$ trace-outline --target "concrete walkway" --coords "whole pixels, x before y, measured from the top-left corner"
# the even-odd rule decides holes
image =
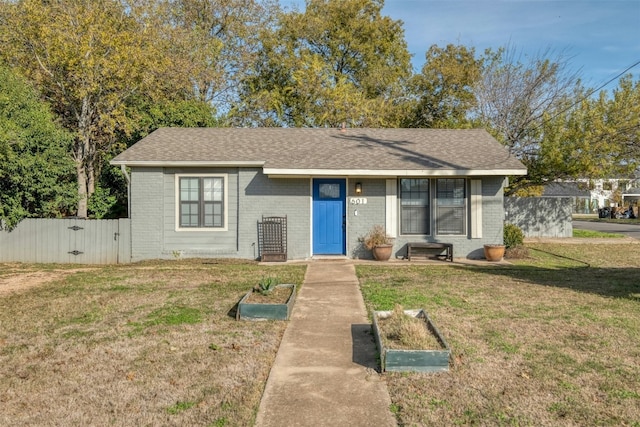
[[[285,332],[267,382],[256,420],[256,427],[285,426],[396,426],[395,419],[389,410],[390,400],[384,381],[377,372],[377,353],[353,264],[347,261],[316,261],[309,264],[303,285],[298,295],[290,321]]]

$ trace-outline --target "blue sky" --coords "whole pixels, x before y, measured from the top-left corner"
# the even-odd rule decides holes
[[[571,57],[570,63],[573,70],[580,70],[585,86],[598,87],[640,60],[640,0],[386,0],[382,14],[404,21],[405,39],[412,54],[414,67],[418,72],[424,64],[425,53],[432,44],[443,46],[452,43],[475,47],[477,52],[482,52],[486,48],[496,48],[509,44],[525,55],[536,55],[550,49],[557,53],[562,52]],[[297,5],[303,11],[305,0],[280,0],[283,6]],[[640,64],[631,70],[637,80],[640,76]],[[613,82],[604,89],[611,90],[617,85]]]

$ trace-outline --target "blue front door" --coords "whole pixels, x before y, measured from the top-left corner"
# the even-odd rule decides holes
[[[330,255],[345,254],[345,244],[346,184],[344,179],[314,179],[313,184],[313,252],[315,255],[320,254]]]

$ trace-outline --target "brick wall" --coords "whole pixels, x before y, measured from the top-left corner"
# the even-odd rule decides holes
[[[131,253],[132,261],[161,258],[161,254],[163,234],[163,200],[164,196],[163,181],[163,168],[133,168],[131,175],[131,210],[130,214],[131,222]]]
[[[435,226],[434,209],[431,205],[431,236],[404,235],[399,234],[394,241],[393,255],[400,258],[406,254],[406,243],[411,242],[444,242],[454,244],[454,257],[480,258],[484,256],[483,245],[490,243],[502,243],[504,214],[503,203],[503,187],[504,179],[500,177],[483,177],[482,182],[482,225],[483,229],[482,238],[470,239],[470,218],[467,218],[467,234],[460,236],[439,236],[434,234]],[[348,236],[347,254],[352,257],[368,259],[372,257],[370,252],[364,248],[359,240],[376,224],[385,225],[386,213],[385,199],[386,195],[386,179],[350,179],[348,185],[347,214]],[[353,205],[348,202],[350,197],[367,198],[367,205]],[[362,183],[363,191],[362,195],[355,195],[353,191],[355,180]],[[469,190],[467,181],[467,196]],[[359,215],[354,215],[357,209]],[[432,198],[434,188],[432,187]]]
[[[287,216],[288,239],[287,244],[289,259],[304,259],[312,256],[311,239],[311,178],[270,178],[262,174],[261,168],[225,169],[185,169],[135,168],[132,172],[131,204],[132,246],[132,259],[172,258],[177,251],[183,256],[228,257],[255,259],[259,258],[258,223],[265,216]],[[228,178],[228,228],[224,231],[211,231],[197,232],[175,231],[175,173],[226,173]],[[394,243],[394,255],[401,258],[406,252],[406,243],[414,241],[440,241],[454,244],[454,257],[483,258],[482,246],[487,243],[501,243],[504,217],[503,190],[504,179],[500,177],[484,177],[482,181],[482,238],[471,239],[470,221],[467,217],[467,234],[463,236],[437,236],[432,233],[436,226],[431,224],[432,236],[398,236]],[[386,225],[386,179],[348,179],[346,215],[347,229],[346,254],[354,258],[371,258],[371,252],[362,247],[361,238],[376,224]],[[362,183],[363,193],[355,195],[355,181]],[[366,200],[367,204],[353,204],[349,202],[355,197]]]
[[[258,246],[258,222],[262,220],[262,216],[287,216],[288,241],[287,246],[289,259],[302,259],[310,257],[311,253],[310,241],[311,229],[311,182],[309,178],[289,178],[283,179],[266,177],[259,169],[242,169],[239,174],[239,226],[238,230],[239,256],[246,258],[255,258],[259,257]]]

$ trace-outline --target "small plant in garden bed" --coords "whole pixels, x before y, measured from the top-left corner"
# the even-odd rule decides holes
[[[277,278],[269,277],[261,279],[259,283],[253,288],[253,291],[259,293],[264,296],[266,296],[272,293],[276,287],[278,283]]]
[[[396,304],[391,314],[387,317],[379,317],[378,322],[380,327],[382,340],[385,347],[393,349],[404,349],[408,350],[415,349],[439,349],[443,347],[435,336],[425,327],[425,323],[423,319],[407,314],[401,305]]]
[[[274,278],[264,278],[239,301],[236,316],[238,320],[242,319],[261,320],[271,319],[276,320],[288,320],[295,300],[296,292],[296,285],[278,283],[278,279]]]
[[[285,304],[293,292],[292,286],[279,286],[279,279],[275,277],[266,277],[261,279],[257,285],[253,287],[252,292],[245,298],[244,302],[249,303],[272,304]]]
[[[293,291],[293,287],[281,287],[275,286],[272,290],[267,293],[263,293],[259,291],[254,291],[250,293],[244,302],[250,303],[273,304],[283,304],[287,302]]]

